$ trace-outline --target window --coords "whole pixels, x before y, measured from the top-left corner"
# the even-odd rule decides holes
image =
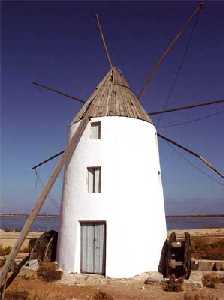
[[[95,139],[101,139],[101,122],[99,121],[95,122],[93,122],[91,123],[91,127],[90,138]]]
[[[88,192],[91,193],[101,193],[101,167],[89,167],[87,168],[88,172]]]

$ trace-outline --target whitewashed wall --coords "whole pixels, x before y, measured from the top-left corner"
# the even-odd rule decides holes
[[[65,176],[61,217],[61,227],[59,235],[58,260],[61,267],[67,272],[80,272],[80,226],[79,221],[90,220],[105,220],[107,225],[106,272],[106,276],[115,277],[130,277],[143,272],[157,270],[162,246],[166,236],[166,230],[163,193],[161,182],[160,167],[157,138],[155,128],[152,124],[138,119],[123,117],[104,117],[91,119],[91,121],[101,121],[101,140],[90,139],[90,122],[88,125],[68,166]],[[91,166],[101,166],[102,180],[101,193],[88,194],[87,177],[87,169]],[[71,132],[73,134],[77,125],[72,125]]]

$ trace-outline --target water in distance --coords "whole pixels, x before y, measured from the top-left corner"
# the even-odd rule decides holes
[[[173,229],[189,229],[220,228],[224,228],[224,215],[220,216],[170,216],[166,217],[167,225],[168,230]],[[58,231],[60,221],[59,216],[39,216],[35,221],[32,227],[31,231],[45,231],[54,230]],[[28,216],[20,215],[7,216],[1,215],[0,218],[0,228],[4,230],[11,231],[15,230],[19,232],[22,228],[27,217]]]

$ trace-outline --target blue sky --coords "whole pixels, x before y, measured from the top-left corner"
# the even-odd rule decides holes
[[[95,13],[101,16],[113,63],[119,67],[136,93],[140,90],[146,75],[162,53],[170,40],[195,8],[196,2],[184,1],[109,2],[45,1],[3,1],[2,14],[2,40],[1,49],[2,59],[1,128],[1,205],[3,211],[30,211],[41,188],[41,184],[31,169],[34,164],[63,149],[66,145],[68,124],[80,108],[80,104],[57,95],[34,87],[31,82],[35,80],[82,98],[86,99],[98,83],[109,69],[96,28]],[[209,1],[193,33],[191,43],[174,89],[168,102],[167,107],[218,99],[223,99],[224,93],[223,77],[224,29],[224,1]],[[195,159],[160,140],[160,154],[166,209],[168,214],[183,213],[224,213],[224,182]],[[224,104],[188,111],[169,114],[160,118],[154,116],[154,122],[160,132],[191,148],[209,159],[219,170],[224,172],[224,141],[223,137],[224,121]],[[142,99],[142,103],[147,111],[155,111],[165,107],[167,97],[192,29],[192,23],[186,33],[163,64],[160,71]],[[45,206],[44,211],[57,212],[60,204],[61,196],[61,179],[60,177]],[[45,183],[56,161],[38,170],[41,180]],[[196,119],[201,117],[199,121],[177,126],[172,125]]]

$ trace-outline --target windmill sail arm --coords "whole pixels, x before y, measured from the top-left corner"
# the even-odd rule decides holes
[[[143,86],[138,95],[139,99],[144,95],[146,89],[150,84],[151,83],[158,72],[162,64],[168,55],[174,48],[177,42],[183,35],[194,17],[195,16],[199,14],[204,6],[204,4],[203,3],[199,3],[193,12],[188,18],[182,27],[172,40],[170,42],[168,45],[168,46],[162,54],[158,61],[156,63],[152,68],[150,72],[144,82]]]
[[[211,105],[220,104],[224,104],[224,100],[212,100],[214,101],[209,101],[196,104],[192,104],[184,106],[175,107],[173,108],[169,108],[165,110],[153,112],[151,112],[147,113],[151,116],[152,115],[157,115],[165,113],[174,112],[184,110],[192,109],[194,108],[207,106]]]
[[[224,179],[224,174],[217,170],[217,168],[212,165],[211,162],[210,162],[202,156],[198,154],[190,149],[184,146],[179,144],[173,140],[169,138],[165,137],[165,136],[158,133],[157,132],[158,137],[159,137],[167,141],[167,142],[172,144],[181,149],[197,158],[203,162],[208,168],[214,172],[223,179]]]
[[[49,178],[41,193],[37,199],[35,206],[30,214],[27,219],[25,223],[18,239],[11,251],[7,259],[1,274],[0,281],[0,289],[3,290],[4,295],[4,290],[7,278],[8,273],[10,269],[12,263],[15,259],[34,221],[41,209],[47,197],[57,178],[60,173],[64,167],[70,160],[74,151],[79,143],[79,141],[89,121],[88,116],[80,122],[79,126],[70,141],[61,160],[58,162],[52,174]]]
[[[33,81],[32,84],[36,86],[40,87],[49,91],[56,93],[65,97],[79,102],[83,104],[85,103],[85,101],[77,97],[69,95],[69,94],[62,92],[61,91],[51,87],[41,84],[35,81]]]
[[[59,152],[43,161],[42,161],[39,163],[33,166],[32,169],[35,170],[41,166],[56,158],[61,155],[66,151],[64,150],[63,150]]]
[[[109,53],[108,47],[105,39],[103,31],[101,22],[100,21],[99,15],[97,13],[96,15],[97,25],[101,38],[103,45],[106,55],[108,62],[112,70],[113,66],[110,54]]]

